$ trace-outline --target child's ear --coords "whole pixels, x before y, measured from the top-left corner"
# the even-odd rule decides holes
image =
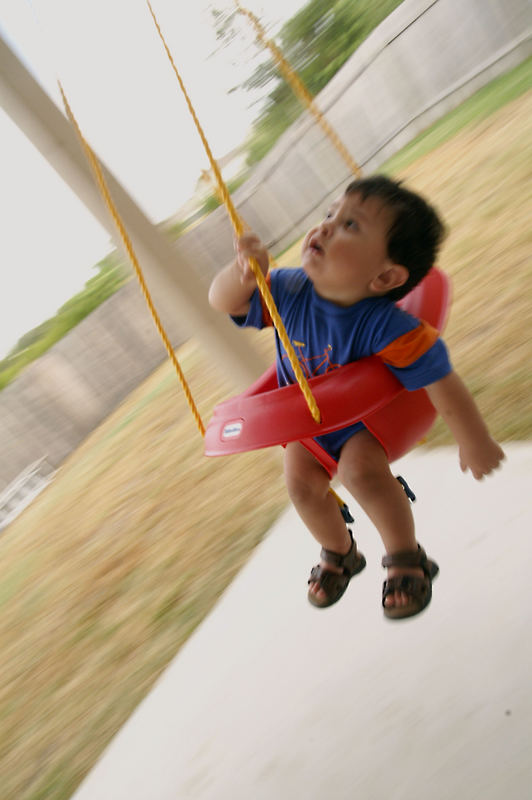
[[[370,287],[376,294],[385,294],[405,284],[409,277],[409,272],[407,268],[399,264],[390,262],[381,273],[372,280]]]

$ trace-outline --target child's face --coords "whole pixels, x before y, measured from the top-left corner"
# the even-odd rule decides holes
[[[363,201],[359,194],[342,195],[333,203],[325,219],[307,234],[302,244],[302,267],[312,282],[317,293],[326,299],[344,306],[351,305],[361,299],[381,293],[374,280],[391,265],[387,253],[387,235],[393,220],[393,213],[377,198],[370,197]]]

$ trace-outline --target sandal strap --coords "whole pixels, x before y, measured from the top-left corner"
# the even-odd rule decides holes
[[[349,537],[350,535],[351,544],[350,548],[346,554],[342,554],[322,548],[320,554],[320,556],[323,561],[339,568],[344,568],[346,565],[346,561],[352,561],[354,556],[356,559],[356,544],[353,538],[352,532],[348,529]]]
[[[402,551],[384,556],[382,560],[382,567],[419,568],[424,572],[422,577],[406,573],[390,577],[383,583],[382,602],[385,616],[391,619],[400,619],[410,617],[422,611],[430,602],[432,595],[432,581],[440,571],[436,562],[428,559],[423,548],[418,544],[418,551]],[[396,592],[402,592],[409,596],[409,602],[402,606],[386,607],[386,598]]]
[[[427,557],[423,548],[419,544],[417,551],[409,550],[401,551],[391,554],[386,554],[382,559],[382,565],[384,568],[395,567],[420,567],[424,569],[427,563]]]
[[[345,588],[350,580],[350,576],[346,574],[340,574],[325,570],[319,565],[312,568],[310,577],[307,583],[315,582],[319,582],[320,588],[327,594],[332,595]]]
[[[383,588],[382,592],[383,600],[388,596],[398,591],[404,592],[409,595],[414,599],[418,599],[427,589],[427,585],[429,578],[426,576],[422,578],[417,576],[403,575],[390,578],[383,583]]]
[[[325,599],[318,601],[309,589],[308,599],[311,604],[320,607],[327,607],[337,602],[345,591],[352,577],[362,571],[366,565],[365,557],[358,551],[350,530],[351,548],[347,554],[343,555],[322,549],[322,559],[326,564],[328,560],[342,569],[341,573],[335,572],[321,564],[312,568],[308,583],[317,583],[325,595]]]

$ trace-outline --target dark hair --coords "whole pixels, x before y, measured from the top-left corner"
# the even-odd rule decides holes
[[[434,209],[419,195],[403,187],[400,182],[395,181],[383,175],[377,175],[352,181],[348,186],[344,194],[359,194],[363,201],[370,197],[380,198],[384,205],[393,211],[394,219],[388,233],[388,257],[395,263],[400,264],[408,270],[409,276],[405,284],[390,291],[387,296],[394,300],[402,298],[421,281],[433,265],[440,246],[445,234],[445,226]]]

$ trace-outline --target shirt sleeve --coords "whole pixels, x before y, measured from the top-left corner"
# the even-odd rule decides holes
[[[377,353],[388,368],[399,380],[407,390],[413,391],[436,381],[446,376],[452,369],[447,349],[437,330],[422,320],[417,320],[417,325],[393,340]]]
[[[297,292],[301,283],[301,270],[295,270],[288,268],[278,268],[267,274],[266,281],[278,310],[282,317],[283,311],[283,304],[287,297]],[[250,299],[250,307],[246,316],[231,316],[232,320],[240,327],[252,327],[260,329],[273,326],[272,318],[257,287]]]
[[[452,367],[446,346],[442,339],[438,338],[434,344],[421,356],[408,366],[402,367],[387,366],[407,390],[412,391],[423,387],[443,378],[452,371]]]

